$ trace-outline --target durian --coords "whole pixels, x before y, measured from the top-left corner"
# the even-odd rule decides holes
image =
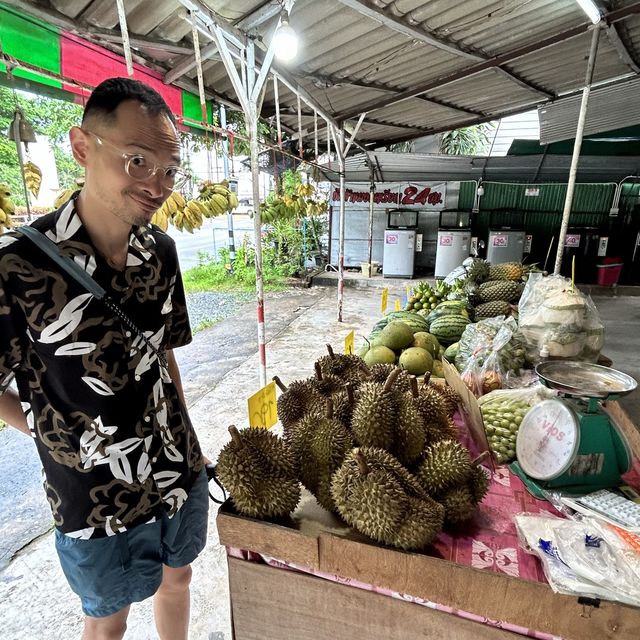
[[[345,386],[345,390],[338,393],[333,396],[335,418],[340,421],[343,425],[349,429],[351,429],[351,424],[355,402],[355,393],[353,383],[347,383]]]
[[[446,492],[439,500],[445,510],[445,523],[453,525],[459,524],[471,518],[476,511],[477,503],[475,502],[471,493],[467,486],[455,487]]]
[[[414,376],[411,380],[411,391],[406,394],[406,400],[411,402],[422,418],[425,434],[425,443],[428,444],[445,439],[449,439],[457,437],[457,431],[452,433],[448,417],[447,417],[441,396],[436,393],[428,386],[418,387],[417,381]]]
[[[373,382],[363,382],[359,389],[358,399],[354,408],[351,426],[354,438],[359,445],[379,448],[388,451],[393,447],[395,440],[394,422],[398,409],[396,396],[391,390],[396,379],[400,373],[400,369],[394,368],[385,381],[384,385]]]
[[[282,393],[277,400],[277,413],[285,434],[292,428],[294,424],[304,416],[309,407],[321,401],[320,395],[314,388],[313,383],[307,380],[292,382],[288,387],[284,385],[278,376],[274,376],[273,378]]]
[[[392,452],[404,466],[409,466],[415,463],[421,455],[425,447],[426,439],[426,427],[419,410],[414,403],[413,398],[404,396],[398,399],[399,410],[397,414],[395,426],[395,441],[392,450]]]
[[[322,416],[308,414],[298,423],[291,441],[291,449],[300,466],[299,478],[302,483],[316,498],[325,509],[332,511],[336,509],[330,489],[332,475],[341,465],[346,455],[354,446],[353,439],[348,429],[333,416],[333,402],[329,399],[326,404],[326,414]]]
[[[474,464],[472,467],[472,472],[467,484],[475,503],[479,504],[487,494],[489,485],[487,477],[482,467],[479,465]]]
[[[380,363],[374,365],[369,368],[369,380],[380,384],[384,384],[392,371],[398,369],[395,364],[384,364]],[[395,389],[401,391],[410,391],[410,375],[407,371],[401,370],[397,377],[394,386]]]
[[[443,526],[444,508],[429,497],[419,483],[391,454],[378,449],[363,447],[350,452],[342,465],[333,476],[331,491],[339,513],[347,523],[360,532],[379,542],[405,549],[421,549],[431,544]]]
[[[294,458],[284,442],[271,432],[263,429],[247,428],[239,431],[234,425],[229,430],[232,440],[224,446],[219,455],[215,472],[225,488],[229,491],[232,502],[239,513],[252,517],[261,518],[285,516],[295,509],[300,498],[300,490]]]
[[[468,450],[458,443],[452,440],[443,440],[430,445],[424,455],[424,459],[417,472],[417,476],[428,493],[436,499],[450,488],[466,484],[472,473],[472,465]]]
[[[455,413],[461,400],[459,395],[447,384],[440,384],[433,382],[428,383],[429,388],[436,392],[441,397],[447,417],[452,417]]]
[[[317,362],[323,375],[329,375],[338,377],[344,382],[350,382],[358,384],[367,368],[364,362],[359,356],[347,354],[336,354],[330,344],[326,344],[329,355],[320,358]]]
[[[313,386],[323,397],[328,397],[340,390],[343,385],[343,381],[335,375],[331,374],[323,374],[320,366],[317,361],[314,366],[315,372],[315,377],[313,380]]]

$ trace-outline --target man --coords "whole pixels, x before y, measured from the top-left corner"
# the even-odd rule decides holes
[[[67,274],[28,238],[16,231],[0,236],[0,419],[33,437],[44,468],[46,493],[56,523],[56,548],[65,574],[73,590],[80,596],[85,616],[83,640],[123,638],[130,605],[154,595],[154,610],[159,636],[164,640],[187,639],[191,563],[205,546],[208,491],[201,450],[186,412],[179,373],[172,350],[192,341],[174,241],[150,223],[152,215],[182,181],[179,141],[173,117],[163,98],[146,84],[118,77],[99,84],[87,102],[81,126],[70,129],[73,156],[85,171],[85,183],[78,195],[60,209],[37,220],[32,225],[52,240],[62,255],[70,257],[98,282],[136,327],[130,326]],[[18,393],[7,387],[15,377]],[[153,348],[136,332],[142,330]]]

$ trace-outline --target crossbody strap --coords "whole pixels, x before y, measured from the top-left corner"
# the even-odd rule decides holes
[[[13,230],[28,238],[67,273],[79,283],[98,300],[102,301],[105,306],[141,339],[156,357],[164,368],[168,370],[168,365],[165,352],[156,348],[149,339],[137,326],[125,312],[111,299],[103,288],[82,268],[71,258],[60,253],[56,244],[46,236],[32,226],[24,225]]]

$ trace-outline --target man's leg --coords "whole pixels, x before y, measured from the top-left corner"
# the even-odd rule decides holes
[[[154,611],[157,630],[161,640],[187,640],[190,610],[190,595],[189,588],[192,572],[190,565],[178,568],[173,568],[163,564],[163,577],[161,585],[154,597]]]
[[[121,640],[124,636],[126,629],[126,622],[130,607],[130,605],[114,614],[102,618],[86,617],[85,622],[82,640]]]

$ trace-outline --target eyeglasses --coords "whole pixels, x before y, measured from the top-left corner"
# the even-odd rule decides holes
[[[107,140],[90,131],[82,130],[86,133],[94,137],[97,143],[111,148],[119,153],[124,160],[124,168],[126,173],[135,180],[140,181],[145,181],[155,176],[158,171],[163,171],[163,184],[166,188],[173,189],[179,188],[185,184],[190,177],[182,168],[176,165],[162,166],[149,161],[144,155],[137,153],[129,153],[124,151],[120,148]]]

